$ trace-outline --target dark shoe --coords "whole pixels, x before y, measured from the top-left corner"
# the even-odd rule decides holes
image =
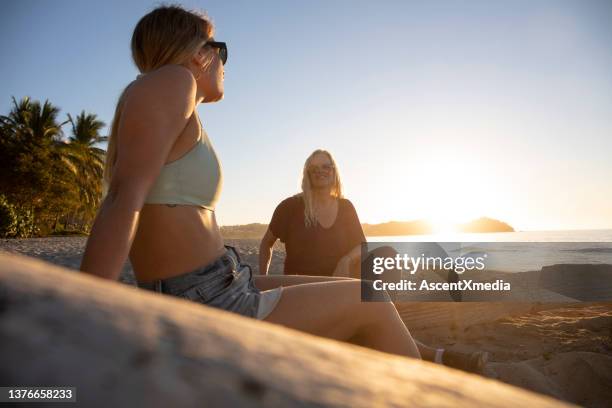
[[[445,350],[442,357],[443,363],[444,365],[472,373],[482,374],[487,362],[488,362],[489,353],[485,351],[478,351],[470,353],[465,353],[447,350]]]

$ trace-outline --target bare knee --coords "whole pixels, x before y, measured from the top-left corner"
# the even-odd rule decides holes
[[[396,317],[397,311],[391,300],[369,301],[361,300],[357,306],[358,311],[355,312],[362,318],[362,324],[377,326],[385,325]]]
[[[380,303],[391,302],[392,298],[386,290],[379,290],[375,289],[374,281],[370,280],[361,280],[361,297],[362,301]]]
[[[352,299],[352,301],[344,304],[344,311],[338,316],[340,321],[336,322],[342,325],[347,325],[351,336],[359,336],[370,331],[378,331],[380,327],[386,325],[392,320],[393,314],[397,314],[395,307],[388,297],[380,296],[378,301],[372,301],[369,293],[364,296],[363,287],[363,281],[355,280],[345,284],[351,287],[350,292],[353,294],[344,299]]]

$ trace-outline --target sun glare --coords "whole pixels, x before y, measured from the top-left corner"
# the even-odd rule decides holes
[[[453,233],[457,232],[457,222],[452,222],[448,220],[434,219],[428,219],[428,223],[432,226],[432,233],[437,234],[444,234]]]

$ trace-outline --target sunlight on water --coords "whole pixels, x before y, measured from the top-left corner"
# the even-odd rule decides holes
[[[612,264],[612,229],[600,230],[533,231],[495,233],[449,233],[397,236],[383,236],[367,237],[369,242],[418,242],[461,243],[460,255],[467,254],[488,253],[487,269],[500,271],[517,272],[538,270],[547,265],[562,264]],[[476,243],[473,245],[466,245],[462,243]]]
[[[367,240],[373,242],[466,242],[612,242],[612,229],[601,229],[599,230],[568,230],[546,231],[530,231],[487,233],[468,233],[452,232],[432,234],[393,236],[368,236]]]

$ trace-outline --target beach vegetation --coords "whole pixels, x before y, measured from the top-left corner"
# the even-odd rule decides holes
[[[4,195],[0,195],[0,237],[9,238],[28,238],[37,235],[39,231],[35,223],[32,211],[26,208],[17,208],[9,202]]]
[[[12,226],[7,236],[43,236],[64,230],[88,232],[101,201],[102,185],[105,151],[95,145],[106,140],[100,133],[105,124],[94,114],[83,111],[75,117],[68,114],[65,120],[60,120],[60,109],[47,100],[43,103],[27,97],[17,100],[13,96],[11,111],[0,117],[0,192],[13,211],[4,210],[6,214],[11,214],[16,220],[7,219],[4,224]],[[69,128],[67,136],[64,130],[65,126]]]

